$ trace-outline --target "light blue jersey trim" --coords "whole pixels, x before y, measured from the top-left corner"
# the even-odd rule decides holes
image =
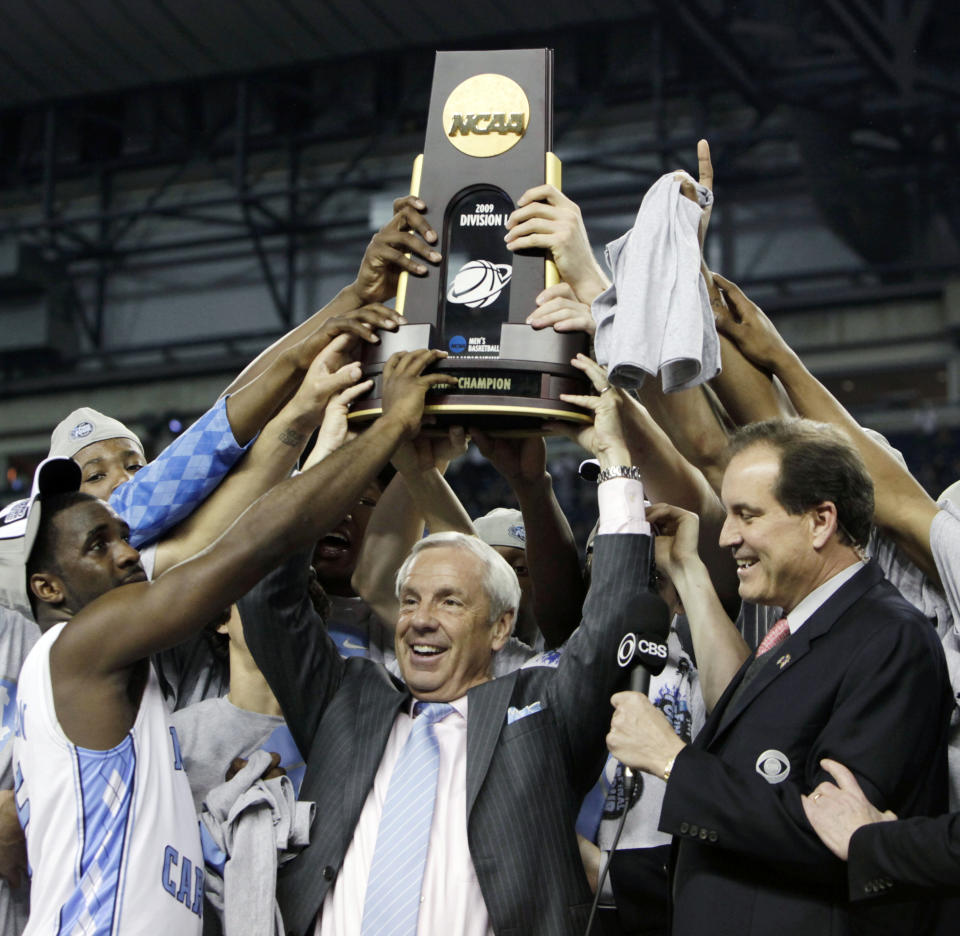
[[[113,936],[118,922],[132,813],[136,764],[136,751],[132,734],[115,747],[105,752],[73,747],[75,790],[79,793],[78,810],[81,832],[74,892],[61,907],[58,936]]]

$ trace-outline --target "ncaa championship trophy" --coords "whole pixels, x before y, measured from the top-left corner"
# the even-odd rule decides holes
[[[560,188],[560,163],[552,152],[552,50],[437,52],[424,151],[415,161],[411,191],[426,203],[426,216],[437,232],[442,264],[423,277],[400,276],[396,306],[408,321],[395,332],[380,332],[381,344],[364,346],[363,376],[375,378],[371,392],[353,404],[349,419],[356,424],[371,420],[381,413],[380,379],[385,362],[394,351],[436,347],[450,353],[436,368],[459,377],[459,385],[430,390],[425,410],[440,425],[463,424],[502,434],[536,434],[546,419],[591,423],[592,415],[559,399],[561,393],[590,393],[583,375],[569,364],[572,357],[589,349],[589,337],[582,332],[558,333],[549,327],[538,331],[525,323],[540,290],[559,281],[556,269],[543,251],[510,252],[504,242],[506,221],[524,190],[548,182]]]

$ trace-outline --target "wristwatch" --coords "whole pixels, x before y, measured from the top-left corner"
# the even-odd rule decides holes
[[[606,481],[618,478],[627,478],[639,481],[642,481],[642,476],[641,469],[635,466],[621,465],[602,468],[597,476],[597,481],[598,485]]]

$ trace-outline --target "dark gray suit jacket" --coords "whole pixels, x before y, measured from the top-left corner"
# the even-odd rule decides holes
[[[674,881],[674,932],[680,936],[821,936],[852,933],[929,933],[928,907],[908,904],[878,908],[852,907],[847,902],[846,867],[824,847],[806,820],[799,797],[830,777],[818,765],[823,756],[837,760],[851,768],[872,803],[906,816],[942,813],[946,802],[946,731],[952,701],[943,653],[933,627],[886,580],[873,562],[832,595],[797,632],[777,647],[742,694],[730,703],[749,663],[733,678],[696,740],[679,754],[665,793],[659,828],[677,836],[678,850]]]
[[[569,640],[558,666],[522,669],[469,690],[467,740],[467,802],[470,851],[494,932],[502,936],[583,936],[591,899],[573,829],[580,803],[603,767],[611,712],[609,696],[624,686],[626,672],[617,665],[617,649],[624,632],[638,629],[634,604],[649,578],[649,538],[641,535],[597,536],[591,586],[585,605],[583,622]],[[265,579],[239,603],[248,646],[276,695],[307,767],[300,798],[317,802],[309,847],[278,875],[278,899],[289,933],[311,934],[315,917],[340,869],[398,711],[411,695],[379,665],[360,658],[341,659],[306,595],[308,553],[302,553]],[[508,707],[522,708],[539,701],[544,709],[507,725]]]

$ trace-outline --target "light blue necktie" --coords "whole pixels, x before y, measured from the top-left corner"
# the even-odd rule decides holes
[[[432,725],[454,711],[450,704],[416,702],[412,729],[392,772],[382,813],[367,886],[362,925],[362,936],[416,936],[424,869],[433,816],[439,766],[439,749]]]

